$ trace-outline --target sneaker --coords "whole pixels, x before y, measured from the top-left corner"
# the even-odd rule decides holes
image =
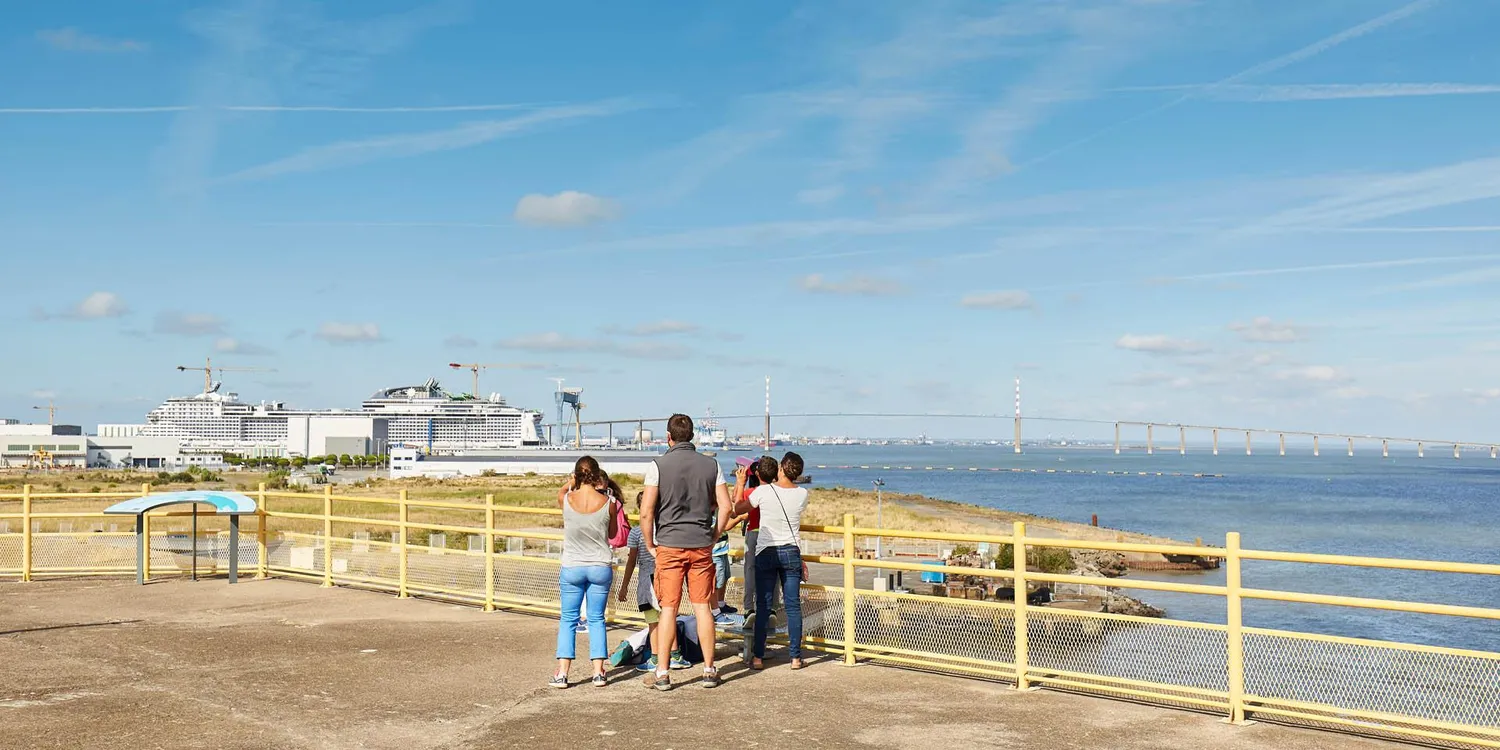
[[[736,614],[740,611],[731,605],[727,604],[721,604],[720,609],[723,613],[730,614]]]
[[[716,667],[710,667],[705,669],[703,675],[701,683],[704,688],[716,688],[722,683]]]
[[[592,677],[591,682],[594,687],[603,687],[607,686],[607,677],[603,674],[596,674]]]
[[[678,652],[673,652],[668,666],[672,669],[679,670],[690,668],[693,664],[687,660]]]
[[[568,679],[566,675],[555,675],[548,684],[551,688],[564,689],[569,687]]]
[[[634,655],[634,650],[628,641],[622,641],[613,653],[607,662],[610,668],[617,668],[621,666],[631,659]]]
[[[636,667],[636,671],[646,673],[653,673],[657,670],[658,661],[656,656],[653,655]]]
[[[577,621],[575,628],[575,633],[584,634],[588,633],[588,628],[587,623],[581,619]]]
[[[736,620],[727,613],[721,613],[714,618],[714,622],[718,625],[732,625]]]
[[[647,675],[643,680],[643,684],[648,688],[653,688],[659,691],[668,691],[672,689],[672,685],[670,673],[653,673]]]

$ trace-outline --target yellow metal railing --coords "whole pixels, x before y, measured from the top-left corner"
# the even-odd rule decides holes
[[[812,565],[839,566],[841,585],[804,585],[805,647],[829,653],[850,665],[862,660],[1010,682],[1020,689],[1050,687],[1221,713],[1232,724],[1258,718],[1455,746],[1500,748],[1500,653],[1260,628],[1244,624],[1245,599],[1500,621],[1500,608],[1246,588],[1245,560],[1500,577],[1500,565],[1300,553],[1243,549],[1239,533],[1228,533],[1221,548],[1029,537],[1024,523],[1015,523],[1009,535],[928,532],[862,527],[851,514],[838,526],[803,526],[803,535],[832,554],[804,554]],[[474,502],[413,500],[404,489],[394,498],[336,495],[331,485],[316,493],[273,491],[258,488],[258,526],[241,540],[255,545],[256,578],[277,577],[364,588],[537,614],[558,615],[558,509],[498,505],[493,494]],[[39,493],[27,485],[20,494],[0,494],[0,576],[27,581],[46,576],[125,575],[135,571],[134,529],[104,531],[107,518],[96,510],[54,509],[61,503],[103,502],[140,493]],[[1187,555],[1223,560],[1224,585],[1080,576],[1027,569],[1028,552],[1045,548]],[[1029,605],[1025,593],[1032,584],[1061,584],[1180,593],[1223,598],[1225,621],[1219,624]],[[1004,568],[967,568],[905,560],[860,559],[861,543],[876,538],[1011,546],[1013,564]],[[857,587],[860,571],[929,572],[1010,582],[1015,599],[971,599]],[[146,577],[160,576],[180,552],[167,543],[190,510],[146,514]],[[614,622],[636,624],[642,620],[632,606],[609,613]],[[501,527],[500,516],[537,520],[528,528]],[[73,523],[93,523],[91,531],[72,531]]]

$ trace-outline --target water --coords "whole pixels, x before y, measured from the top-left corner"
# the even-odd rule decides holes
[[[816,485],[871,489],[874,478],[884,479],[886,492],[915,494],[1084,523],[1095,513],[1103,526],[1222,546],[1227,531],[1240,531],[1244,548],[1500,564],[1500,461],[1472,455],[1456,462],[1450,455],[1347,456],[1327,449],[1322,457],[1231,454],[1213,456],[1206,450],[1155,454],[1087,449],[1030,449],[1020,456],[998,446],[809,446],[795,449],[812,465],[959,467],[959,471],[810,468]],[[1500,608],[1500,577],[1247,561],[1244,571],[1245,587]],[[1245,603],[1245,625],[1500,652],[1500,621],[1251,600]],[[1168,610],[1168,617],[1209,622],[1225,621],[1223,598],[1145,591],[1133,594]],[[1195,573],[1131,573],[1132,577],[1176,580],[1188,583],[1223,584],[1224,570]],[[1100,472],[1077,474],[967,472],[970,467]],[[1223,475],[1219,477],[1155,476],[1155,472]]]

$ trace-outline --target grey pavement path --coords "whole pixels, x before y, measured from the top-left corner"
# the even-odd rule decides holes
[[[797,673],[775,662],[766,672],[751,673],[724,647],[726,683],[715,691],[701,688],[690,671],[677,673],[685,684],[668,694],[643,689],[630,671],[604,689],[580,686],[559,692],[542,687],[551,672],[556,623],[545,619],[287,581],[252,581],[233,586],[219,581],[166,581],[141,588],[125,582],[83,581],[0,584],[0,749],[93,748],[345,749],[619,748],[1146,748],[1338,750],[1399,747],[1390,743],[1272,725],[1229,727],[1215,717],[1048,691],[1021,694],[999,685],[870,665],[847,667],[825,660]]]

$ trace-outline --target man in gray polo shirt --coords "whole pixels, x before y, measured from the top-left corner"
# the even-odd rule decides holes
[[[655,587],[660,604],[661,650],[668,655],[675,644],[676,622],[685,581],[705,661],[703,687],[715,687],[720,683],[715,665],[715,624],[711,611],[715,570],[711,552],[715,540],[725,532],[732,511],[722,471],[714,458],[698,453],[692,442],[694,427],[690,417],[678,413],[668,420],[668,450],[647,468],[641,511],[641,527],[645,543],[656,559]],[[668,691],[672,686],[667,661],[659,659],[658,672],[646,677],[646,686]]]

